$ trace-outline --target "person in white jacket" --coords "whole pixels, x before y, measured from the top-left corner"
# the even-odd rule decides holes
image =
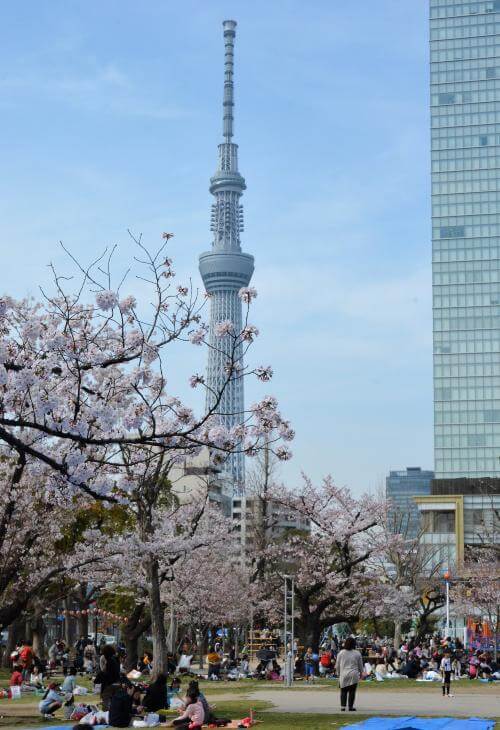
[[[354,703],[357,687],[363,673],[363,660],[360,652],[355,649],[356,645],[354,637],[349,637],[345,640],[344,647],[338,654],[336,664],[336,669],[339,680],[341,699],[341,710],[345,712],[347,703],[349,711],[355,711]]]

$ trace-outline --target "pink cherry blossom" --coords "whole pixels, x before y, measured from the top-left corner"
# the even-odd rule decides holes
[[[215,333],[217,337],[223,337],[230,334],[234,333],[234,323],[229,320],[224,321],[220,322],[215,325]]]
[[[269,366],[260,366],[255,368],[255,373],[258,379],[263,382],[267,382],[271,380],[273,375],[273,369]]]
[[[96,303],[98,308],[104,311],[108,311],[113,309],[118,303],[118,297],[116,293],[108,290],[104,290],[97,293],[95,297]]]
[[[137,302],[134,296],[129,296],[119,301],[119,308],[121,312],[125,314],[130,312],[137,307]]]
[[[251,343],[259,334],[258,328],[253,325],[246,325],[242,330],[240,336],[243,341]]]
[[[251,301],[257,297],[257,290],[252,287],[244,287],[239,290],[238,295],[242,302],[250,305]]]
[[[197,345],[201,345],[205,341],[206,333],[206,328],[201,327],[196,330],[192,331],[189,335],[189,339],[191,343]]]

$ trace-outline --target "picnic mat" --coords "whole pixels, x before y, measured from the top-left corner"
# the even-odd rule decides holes
[[[52,724],[48,725],[38,725],[37,728],[33,728],[30,730],[70,730],[77,724],[77,720],[68,725],[62,725],[56,726]],[[103,730],[111,726],[106,725],[96,725],[92,726],[97,730]]]
[[[348,728],[356,728],[356,730],[493,730],[495,724],[492,720],[481,718],[470,718],[461,720],[454,718],[426,718],[409,716],[407,717],[373,717],[363,722],[352,725],[346,726],[344,730]]]
[[[58,726],[50,725],[38,726],[36,729],[34,728],[30,730],[70,730],[77,723],[73,723],[69,725],[62,725]],[[241,720],[235,720],[225,727],[229,729],[233,728],[237,728]],[[98,725],[92,726],[98,730],[105,730],[105,728],[109,728],[112,726],[104,725]],[[159,728],[163,727],[167,730],[164,725],[158,725]],[[208,729],[208,725],[204,725],[203,727]],[[482,728],[478,728],[478,730],[482,730]]]

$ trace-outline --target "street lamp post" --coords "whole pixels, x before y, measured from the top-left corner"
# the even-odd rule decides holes
[[[295,607],[294,584],[294,580],[293,576],[284,575],[284,624],[283,639],[284,649],[285,671],[285,680],[286,686],[292,686],[293,681],[294,661],[294,645],[295,641],[294,632],[294,617]],[[288,625],[290,622],[290,644],[288,649]],[[288,609],[289,600],[291,600],[290,614]]]
[[[445,638],[448,639],[450,632],[450,608],[449,587],[449,583],[451,575],[448,569],[444,574],[445,583],[446,587],[446,621]]]

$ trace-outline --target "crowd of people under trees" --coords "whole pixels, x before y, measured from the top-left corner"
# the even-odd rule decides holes
[[[313,683],[316,678],[337,679],[340,687],[341,711],[354,710],[357,685],[362,681],[394,679],[409,679],[441,683],[443,697],[453,697],[450,688],[452,682],[464,678],[487,681],[500,680],[500,664],[489,651],[464,647],[459,639],[430,636],[421,642],[412,638],[403,641],[398,650],[388,638],[347,637],[343,642],[337,635],[326,635],[318,652],[309,647],[284,647],[280,642],[258,652],[258,663],[251,660],[245,646],[240,654],[234,645],[227,651],[219,639],[209,647],[207,672],[193,670],[192,661],[196,649],[185,642],[178,654],[168,653],[167,672],[153,673],[153,657],[150,651],[143,652],[134,669],[130,670],[124,645],[107,643],[103,636],[99,643],[83,635],[71,647],[58,639],[49,647],[47,660],[37,656],[30,641],[21,642],[11,654],[11,678],[5,696],[18,696],[22,693],[35,693],[40,697],[39,710],[44,719],[51,720],[59,709],[65,718],[80,721],[77,726],[80,730],[100,719],[116,727],[128,727],[133,718],[145,717],[175,707],[180,715],[171,722],[173,726],[195,729],[209,723],[217,727],[231,722],[226,718],[217,718],[199,687],[199,680],[237,680],[249,678],[272,681],[283,681],[287,656],[292,656],[295,679]],[[94,694],[99,694],[101,709],[86,702],[87,688],[79,686],[79,676],[91,678]],[[187,688],[184,696],[182,682]]]

